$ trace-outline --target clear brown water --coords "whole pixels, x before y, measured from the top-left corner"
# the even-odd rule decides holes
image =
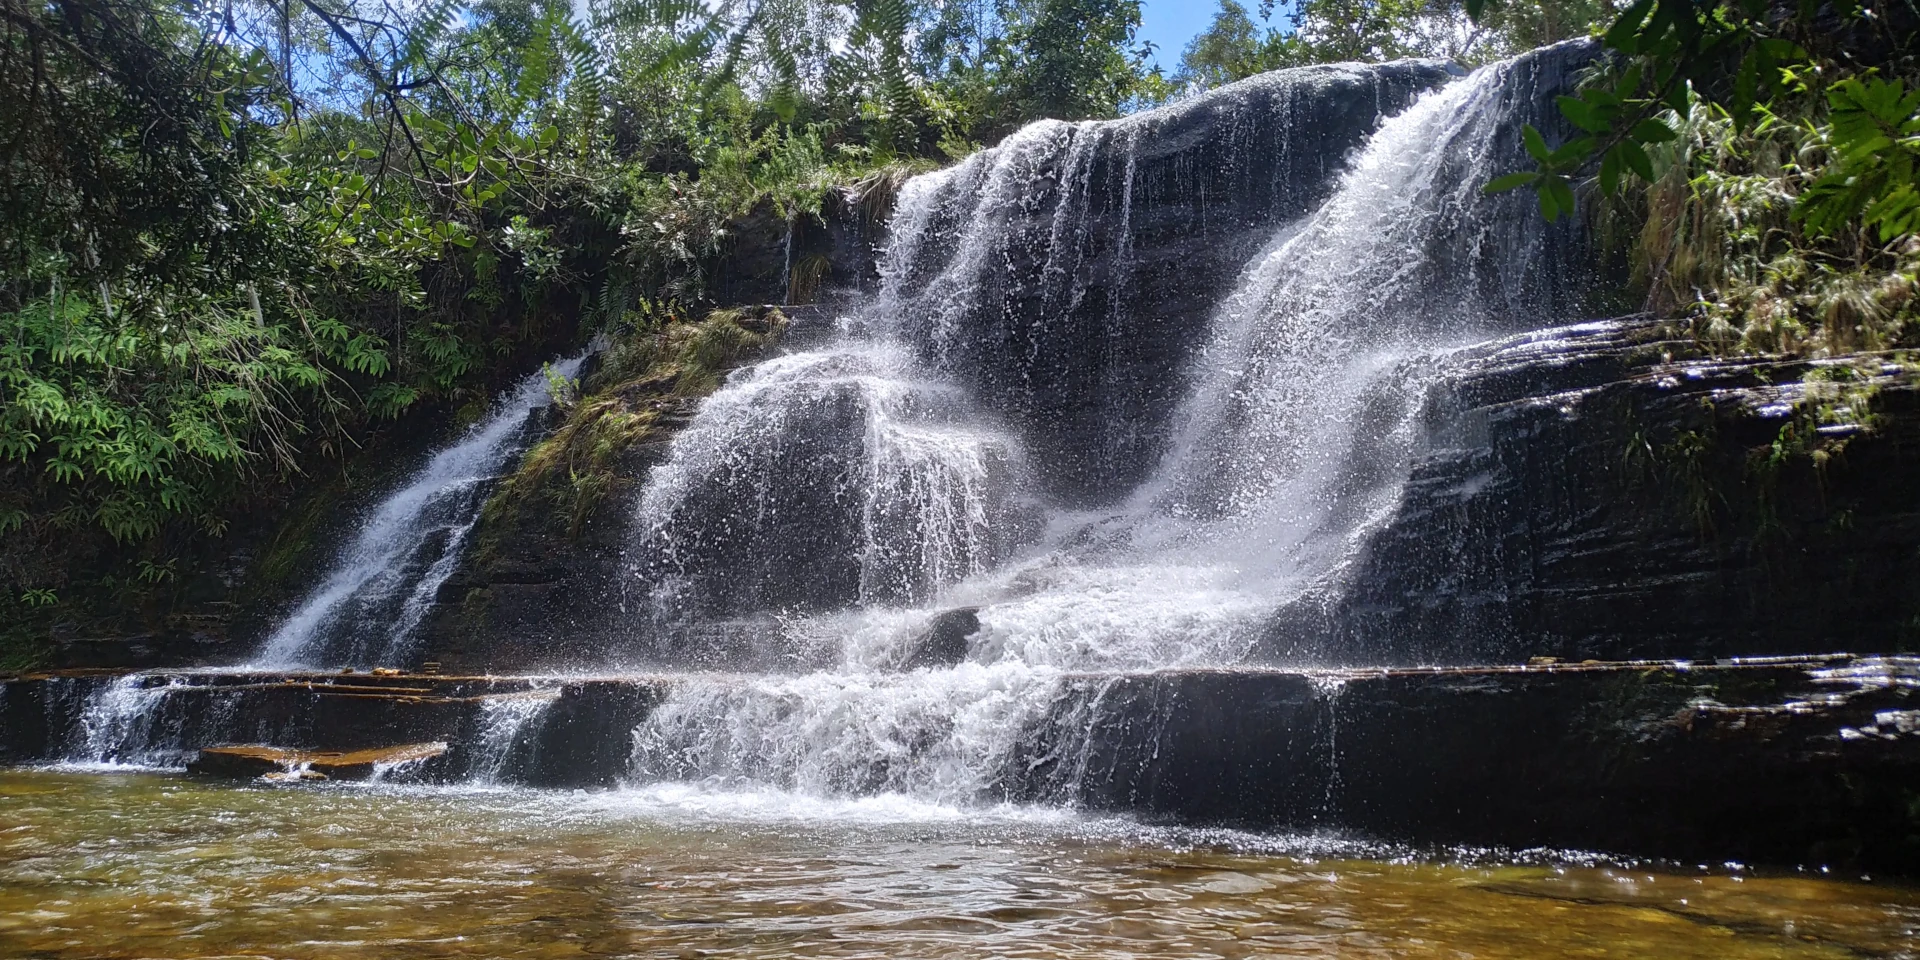
[[[1219,833],[1176,832],[1050,813],[952,810],[884,800],[838,804],[669,790],[585,794],[211,785],[162,774],[0,771],[0,955],[11,957],[1047,957],[1816,958],[1920,956],[1920,890],[1891,885],[1721,871],[1671,872],[1576,864],[1498,865],[1362,858],[1354,845]]]

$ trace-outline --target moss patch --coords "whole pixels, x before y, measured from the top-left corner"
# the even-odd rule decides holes
[[[566,420],[551,436],[534,447],[486,505],[483,515],[490,529],[521,525],[530,511],[547,511],[569,539],[577,538],[611,493],[634,481],[619,469],[622,456],[637,444],[660,439],[663,412],[712,392],[735,365],[770,346],[785,327],[785,317],[774,308],[713,310],[697,323],[669,318],[616,338],[587,382],[588,394],[566,406]],[[479,545],[483,562],[489,546],[484,537]]]

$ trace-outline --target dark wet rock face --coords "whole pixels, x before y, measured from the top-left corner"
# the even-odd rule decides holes
[[[1689,359],[1693,344],[1660,340],[1657,326],[1633,322],[1545,332],[1477,348],[1454,360],[1459,369],[1428,400],[1424,441],[1398,508],[1337,585],[1333,604],[1290,611],[1271,636],[1270,657],[1338,663],[1490,663],[1553,655],[1569,660],[1781,654],[1823,649],[1910,650],[1920,643],[1920,510],[1907,479],[1920,474],[1920,389],[1903,369],[1868,356],[1846,362],[1879,378],[1859,383],[1878,415],[1872,430],[1828,429],[1847,442],[1819,454],[1777,455],[1783,431],[1812,431],[1789,406],[1812,388],[1799,384],[1813,368],[1803,361]]]
[[[1711,667],[1659,664],[1332,673],[1197,671],[1077,679],[1016,758],[1012,779],[1017,796],[1174,820],[1307,830],[1330,827],[1432,843],[1595,850],[1715,863],[1845,864],[1910,876],[1920,852],[1920,721],[1913,720],[1920,680],[1912,659],[1837,659]],[[1060,751],[1061,741],[1090,744],[1089,750]]]
[[[632,750],[632,730],[660,700],[665,683],[653,678],[559,680],[421,675],[230,673],[186,674],[57,674],[0,681],[0,762],[20,764],[63,760],[170,766],[218,778],[241,779],[311,770],[327,779],[362,780],[377,775],[394,782],[499,782],[561,787],[612,786],[623,776]]]
[[[1450,78],[1448,66],[1436,61],[1405,61],[1376,67],[1338,66],[1282,71],[1232,85],[1191,102],[1110,124],[1038,124],[973,159],[937,185],[939,196],[915,204],[927,220],[891,226],[923,235],[921,242],[893,241],[887,288],[894,309],[932,363],[1021,430],[1052,493],[1069,502],[1109,502],[1140,480],[1166,442],[1167,419],[1180,396],[1180,371],[1205,335],[1213,312],[1249,262],[1285,224],[1309,213],[1332,193],[1351,155],[1386,118]],[[982,233],[994,236],[991,254],[971,260],[962,249]],[[1014,184],[1019,196],[1001,197]]]
[[[901,665],[901,669],[909,670],[922,668],[949,667],[964,661],[968,653],[970,639],[980,630],[979,607],[966,607],[943,612],[935,616],[926,631],[910,644],[908,653]]]
[[[1178,822],[1306,831],[1331,828],[1391,840],[1515,848],[1546,846],[1707,862],[1849,866],[1911,876],[1920,854],[1920,661],[1836,656],[1708,665],[1660,662],[1418,670],[1177,670],[1063,676],[980,800],[1041,802]],[[248,778],[308,769],[342,780],[374,774],[395,782],[473,782],[592,788],[647,778],[636,757],[635,728],[670,706],[685,677],[526,678],[198,673],[168,676],[53,676],[0,681],[0,759],[16,763],[80,759],[189,764],[210,775]],[[112,708],[121,695],[159,698],[151,711]]]

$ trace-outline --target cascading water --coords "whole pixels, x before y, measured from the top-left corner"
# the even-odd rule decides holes
[[[1016,439],[984,421],[959,388],[921,380],[912,358],[890,343],[857,343],[775,359],[745,372],[705,403],[698,422],[676,443],[673,457],[655,473],[642,496],[639,525],[646,609],[656,636],[685,635],[690,610],[708,616],[755,613],[832,595],[854,603],[925,602],[946,585],[983,572],[1007,556],[1018,537],[1020,506],[1013,497],[1024,469]],[[802,579],[784,576],[796,559],[809,570]],[[900,537],[902,530],[922,531],[918,537]],[[715,656],[739,653],[715,647]],[[707,652],[680,650],[683,657]]]
[[[67,763],[88,764],[144,764],[154,762],[154,728],[160,721],[161,706],[173,691],[169,685],[153,686],[138,674],[117,678],[103,685],[88,698],[64,759]]]
[[[1020,739],[1037,725],[1088,712],[1059,709],[1075,673],[1243,663],[1287,606],[1337,586],[1340,569],[1394,506],[1417,440],[1415,412],[1451,352],[1483,336],[1549,320],[1566,308],[1568,226],[1547,227],[1520,197],[1483,195],[1481,184],[1525,163],[1517,137],[1589,48],[1566,44],[1491,67],[1429,93],[1382,123],[1316,208],[1267,208],[1266,239],[1215,308],[1178,391],[1125,355],[1145,326],[1128,310],[1143,150],[1179,123],[1155,112],[1111,123],[1038,124],[953,168],[913,179],[902,189],[883,266],[883,292],[822,346],[742,371],[709,400],[650,479],[638,510],[635,660],[681,668],[716,663],[715,648],[688,639],[722,621],[739,633],[721,659],[761,669],[813,668],[814,672],[687,676],[636,732],[635,770],[641,778],[780,787],[818,795],[901,792],[952,803],[1015,796]],[[899,672],[953,608],[969,608],[977,622],[959,664]],[[1061,339],[1081,345],[1072,390],[1086,409],[1066,411],[1046,375],[1059,368]],[[1325,75],[1279,73],[1261,81],[1289,90],[1288,103]],[[1064,455],[1061,422],[1100,422]],[[1090,474],[1085,465],[1118,456],[1135,461]],[[1282,174],[1311,165],[1288,157]]]
[[[415,631],[431,606],[436,591],[454,571],[466,536],[471,531],[492,481],[505,472],[526,447],[532,413],[552,403],[547,369],[527,376],[462,438],[436,454],[412,479],[375,507],[323,580],[267,641],[257,663],[268,666],[369,666],[403,661],[410,654]],[[572,378],[585,360],[584,354],[551,364],[554,376]]]
[[[527,741],[538,732],[557,696],[556,690],[536,689],[520,694],[487,699],[481,704],[478,717],[479,731],[473,760],[467,775],[469,781],[486,785],[495,785],[502,782],[516,753],[524,749]]]
[[[110,678],[70,677],[49,680],[44,707],[49,725],[64,729],[59,741],[65,746],[56,756],[62,765],[82,766],[177,767],[184,764],[199,745],[235,735],[231,722],[239,701],[234,692],[213,692],[192,686],[183,675],[160,677],[134,674]]]
[[[464,539],[477,520],[488,487],[526,447],[533,412],[551,403],[549,375],[571,379],[585,360],[584,353],[529,376],[458,441],[435,455],[407,484],[377,505],[324,580],[268,641],[256,667],[368,665],[403,661],[437,590],[454,571]],[[84,697],[64,760],[69,763],[179,766],[195,745],[233,739],[237,731],[226,729],[220,710],[172,709],[187,686],[176,677],[164,682],[136,673],[101,685],[69,681],[62,697]],[[216,704],[231,706],[231,696],[215,696]]]

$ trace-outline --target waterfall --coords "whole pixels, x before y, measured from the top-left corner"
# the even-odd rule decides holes
[[[160,721],[161,706],[173,691],[172,685],[152,686],[140,675],[129,675],[107,682],[89,696],[79,716],[77,734],[69,739],[64,762],[83,764],[151,764],[154,760],[154,728]]]
[[[984,420],[958,388],[922,379],[913,360],[892,343],[851,343],[768,361],[740,375],[707,402],[648,483],[639,506],[639,553],[646,558],[644,602],[657,636],[685,636],[689,614],[726,615],[822,601],[863,604],[926,602],[948,584],[984,572],[1008,554],[1017,537],[1019,505],[1012,496],[1024,468],[1017,440]],[[802,579],[785,576],[796,565],[807,569]]]
[[[1287,182],[1235,229],[1262,232],[1215,294],[1177,367],[1153,371],[1137,338],[1169,332],[1131,300],[1144,236],[1165,247],[1169,213],[1153,206],[1148,170],[1197,112],[1219,115],[1249,94],[1229,88],[1218,101],[1104,123],[1039,123],[952,168],[912,179],[900,193],[878,296],[821,345],[735,374],[704,406],[649,479],[637,509],[630,660],[681,668],[726,663],[769,672],[685,677],[634,734],[639,777],[839,795],[893,792],[957,802],[1019,797],[1020,740],[1085,685],[1076,674],[1245,663],[1289,605],[1337,590],[1341,571],[1396,504],[1419,439],[1419,405],[1454,353],[1489,335],[1543,325],[1570,309],[1574,228],[1543,224],[1525,196],[1482,194],[1483,183],[1526,162],[1517,135],[1522,119],[1540,120],[1591,46],[1571,43],[1489,67],[1368,116],[1351,157],[1286,155],[1250,176]],[[1286,71],[1260,79],[1266,121],[1285,125],[1346,72]],[[900,671],[946,610],[966,607],[978,621],[959,664]],[[689,639],[731,624],[726,644]]]
[[[212,731],[226,731],[238,704],[237,696],[195,687],[183,676],[160,677],[132,674],[112,678],[68,677],[47,680],[45,707],[48,725],[60,730],[58,760],[62,764],[85,766],[177,767],[184,764]]]
[[[467,774],[468,781],[485,785],[497,785],[503,782],[517,751],[536,736],[558,694],[557,690],[535,689],[524,693],[486,699],[481,703],[478,718],[479,728],[473,759]]]
[[[411,653],[415,630],[431,607],[437,590],[454,571],[465,539],[475,523],[492,482],[509,469],[528,443],[531,414],[551,404],[549,373],[544,369],[525,378],[459,439],[437,453],[409,481],[376,505],[318,585],[268,639],[256,663],[271,666],[370,666],[404,661]],[[572,378],[585,360],[584,354],[551,364],[554,375]]]

